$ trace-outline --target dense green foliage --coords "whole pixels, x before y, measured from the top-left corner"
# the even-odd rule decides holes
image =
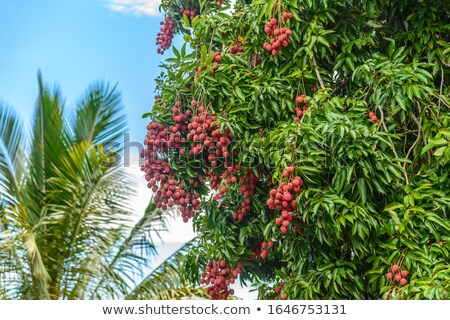
[[[450,299],[450,127],[450,5],[449,1],[353,0],[237,1],[234,10],[217,6],[216,1],[163,1],[162,7],[175,22],[176,32],[183,35],[185,44],[180,48],[173,48],[174,56],[161,65],[165,70],[157,80],[158,97],[150,114],[144,115],[168,128],[177,124],[172,116],[174,105],[183,113],[190,109],[185,124],[193,123],[201,104],[209,115],[214,115],[222,133],[229,129],[234,135],[228,147],[234,159],[216,159],[217,165],[212,167],[207,148],[202,148],[197,155],[181,154],[183,148],[192,149],[192,138],[181,132],[187,141],[184,147],[172,147],[156,156],[168,160],[172,177],[191,192],[201,192],[201,209],[196,211],[192,224],[200,237],[200,242],[186,257],[183,271],[186,277],[195,284],[209,259],[223,258],[233,265],[243,263],[241,279],[259,286],[259,298],[274,298],[274,289],[281,281],[286,282],[281,292],[291,299],[380,299],[384,298],[423,299]],[[305,182],[297,198],[297,208],[287,233],[282,233],[275,222],[282,212],[268,209],[269,190],[278,187],[288,166]],[[290,44],[274,56],[262,46],[270,39],[263,29],[272,18],[278,19],[278,24],[291,30]],[[409,272],[407,286],[388,280],[386,275],[394,264]],[[255,196],[243,196],[240,191],[248,177],[247,167],[258,177]],[[308,109],[296,122],[295,99],[303,93],[309,98]],[[251,198],[251,209],[241,222],[231,216],[246,198]],[[221,176],[227,169],[225,164],[242,166],[236,173],[238,183],[230,183]],[[273,241],[275,246],[264,260],[257,255],[262,241]],[[188,6],[199,9],[199,15],[192,19],[182,15],[179,9]],[[237,55],[229,52],[239,40],[244,51]],[[294,18],[283,22],[282,12],[291,12]],[[226,188],[221,199],[214,196],[225,184]],[[373,122],[369,117],[370,111],[376,115]],[[208,182],[212,179],[219,183],[218,187]]]
[[[144,299],[161,298],[200,297],[205,296],[205,290],[194,290],[185,285],[178,276],[171,276],[170,286],[153,275],[163,272],[158,267],[145,279],[141,280],[156,252],[152,237],[165,229],[165,221],[169,214],[162,214],[152,203],[136,224],[131,201],[137,196],[130,172],[114,164],[104,147],[105,143],[116,141],[124,132],[126,125],[121,98],[115,87],[98,83],[88,89],[77,107],[75,116],[67,120],[64,114],[64,101],[58,89],[52,90],[45,86],[39,75],[39,91],[31,133],[11,107],[0,103],[0,299],[102,299],[125,298],[131,294]],[[179,254],[165,262],[163,271],[169,268],[176,268],[179,264]],[[171,292],[177,288],[181,289],[176,296]]]

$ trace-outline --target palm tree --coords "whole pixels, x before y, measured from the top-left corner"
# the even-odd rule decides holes
[[[109,142],[116,141],[124,133],[126,123],[120,95],[115,88],[101,82],[90,86],[76,108],[76,115],[70,119],[64,118],[64,101],[58,88],[52,90],[43,84],[42,76],[38,74],[39,90],[32,128],[29,132],[12,108],[0,102],[0,299],[113,299],[131,297],[148,299],[158,296],[160,292],[179,289],[180,294],[164,295],[170,298],[182,298],[188,296],[205,296],[204,290],[193,290],[185,285],[180,276],[172,274],[170,286],[163,282],[152,282],[153,289],[145,291],[141,288],[149,288],[149,277],[144,277],[143,284],[135,280],[143,277],[142,271],[147,269],[151,258],[156,254],[153,237],[164,229],[167,216],[150,204],[143,216],[136,224],[132,223],[133,211],[131,203],[136,194],[130,174],[114,163],[114,153],[107,152],[106,146]],[[180,260],[177,254],[160,267],[164,268]],[[158,274],[158,269],[151,274]]]

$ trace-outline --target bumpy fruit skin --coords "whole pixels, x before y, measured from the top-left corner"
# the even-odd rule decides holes
[[[273,56],[275,56],[291,43],[289,38],[292,34],[292,30],[287,27],[281,27],[277,25],[278,21],[277,19],[273,18],[266,24],[264,30],[267,35],[271,38],[269,43],[264,43],[263,48],[272,53]],[[292,13],[286,13],[283,18],[284,22],[292,18]]]
[[[287,294],[286,293],[282,293],[281,296],[282,299],[285,300],[287,299]]]
[[[402,277],[406,278],[407,276],[408,278],[408,271],[406,270],[402,270],[401,273]]]
[[[160,31],[157,35],[156,45],[157,44],[158,45],[158,49],[157,50],[158,54],[162,54],[171,46],[173,38],[174,38],[174,22],[170,16],[168,16],[160,23],[162,27]]]
[[[400,285],[403,286],[407,285],[408,282],[407,279],[403,278],[400,280]]]
[[[388,275],[386,275],[389,280],[391,280],[393,278],[393,274],[390,272],[388,273],[386,274]]]
[[[395,265],[392,266],[392,273],[394,273],[394,274],[398,272],[399,268],[399,266],[395,264]]]
[[[213,261],[211,260],[205,268],[205,272],[202,272],[201,275],[200,283],[208,286],[206,289],[212,300],[222,299],[226,300],[229,296],[234,294],[234,290],[229,288],[229,285],[234,283],[237,278],[242,271],[242,264],[238,264],[235,268],[231,268],[225,260],[219,260]]]

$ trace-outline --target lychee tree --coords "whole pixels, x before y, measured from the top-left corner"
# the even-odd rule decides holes
[[[368,0],[309,0],[291,1],[271,0],[237,1],[231,9],[228,1],[163,1],[162,6],[166,21],[173,21],[170,32],[183,36],[184,43],[162,66],[164,71],[157,79],[157,96],[151,112],[143,116],[150,118],[145,143],[143,171],[157,203],[163,209],[178,206],[185,221],[191,220],[200,240],[184,259],[183,275],[194,284],[206,285],[212,299],[224,299],[234,292],[230,288],[236,278],[258,287],[260,299],[448,299],[450,288],[450,143],[450,13],[446,1]]]

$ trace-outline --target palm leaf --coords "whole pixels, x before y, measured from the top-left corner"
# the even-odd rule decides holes
[[[117,142],[118,138],[122,135],[126,127],[126,122],[122,107],[120,94],[114,85],[111,89],[110,85],[99,82],[90,86],[78,106],[76,116],[76,121],[74,127],[75,140],[78,142],[85,141],[91,142],[95,145],[101,144],[106,145],[113,142]]]
[[[124,299],[131,300],[165,299],[170,299],[173,295],[174,291],[184,288],[186,294],[188,286],[182,278],[179,271],[182,263],[182,260],[185,254],[195,243],[196,239],[193,239],[184,245],[157,267],[132,290]],[[194,290],[196,297],[200,291]]]
[[[174,300],[197,299],[211,299],[207,292],[205,288],[203,287],[194,288],[187,284],[182,287],[179,287],[174,289],[170,289],[164,290],[160,292],[156,295],[150,298],[150,300]]]
[[[15,112],[7,105],[0,103],[0,201],[2,197],[10,203],[18,201],[16,199],[20,190],[24,174],[24,148],[26,144],[26,140],[24,136],[24,126],[22,122]]]
[[[64,289],[63,296],[67,298],[82,273],[90,274],[90,270],[85,267],[96,261],[97,265],[93,272],[97,272],[99,262],[97,256],[108,251],[111,247],[115,246],[119,238],[116,231],[122,229],[129,221],[130,214],[132,210],[129,195],[135,193],[130,177],[122,171],[117,168],[105,165],[108,159],[102,147],[95,147],[85,141],[74,146],[61,161],[61,166],[55,169],[56,176],[52,181],[55,192],[50,195],[52,199],[50,207],[52,211],[63,218],[57,226],[61,229],[54,231],[63,237],[63,252],[56,251],[55,259],[59,259],[62,270],[63,279],[61,283]],[[81,260],[86,263],[80,265]]]

